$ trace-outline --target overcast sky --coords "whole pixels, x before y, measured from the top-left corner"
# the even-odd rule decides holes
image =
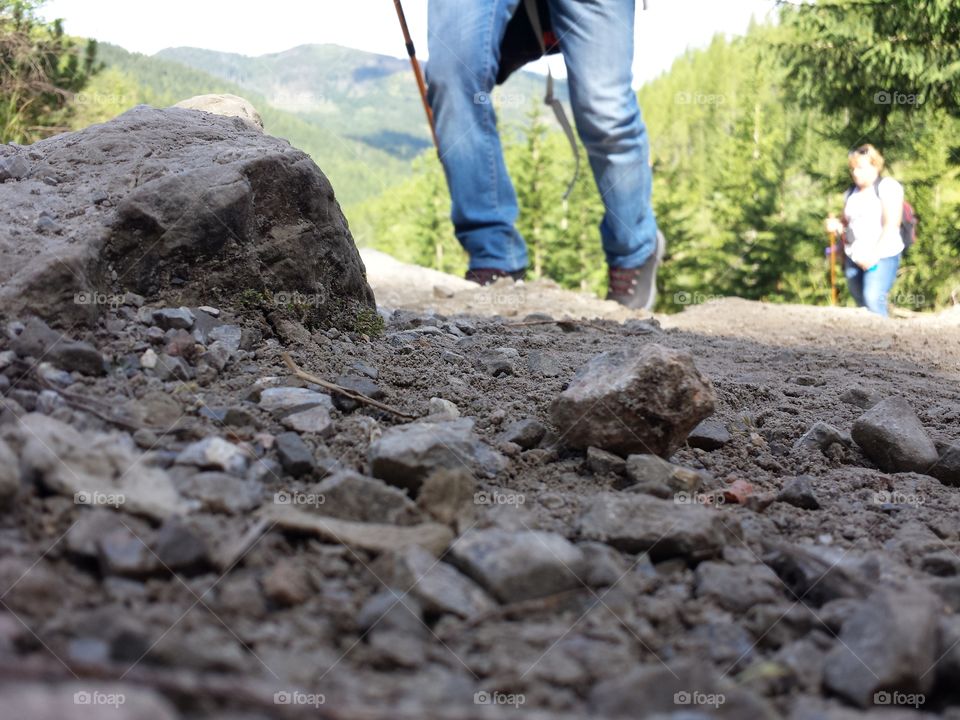
[[[405,58],[405,50],[392,0],[182,0],[48,0],[41,13],[48,19],[63,18],[68,33],[114,43],[132,51],[151,54],[168,47],[189,46],[254,56],[283,51],[302,44],[329,43]],[[715,33],[739,34],[744,32],[752,15],[761,20],[771,13],[776,0],[648,0],[649,10],[638,13],[636,28],[635,87],[670,67],[672,61],[689,47],[704,47]],[[426,0],[404,0],[403,7],[420,56],[426,58]],[[550,60],[557,74],[563,75],[561,58]]]

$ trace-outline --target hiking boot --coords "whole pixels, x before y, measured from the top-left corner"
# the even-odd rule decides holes
[[[498,269],[490,268],[475,268],[467,271],[464,279],[475,282],[483,286],[491,284],[501,277],[510,277],[516,281],[521,281],[525,279],[526,271],[525,269],[510,272]]]
[[[652,311],[656,301],[657,291],[656,283],[657,271],[665,252],[666,243],[663,235],[658,229],[657,236],[657,246],[654,252],[643,265],[635,268],[609,268],[609,287],[606,299],[615,301],[629,308]]]

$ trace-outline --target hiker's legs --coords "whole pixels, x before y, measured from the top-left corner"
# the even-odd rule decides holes
[[[844,274],[847,281],[848,291],[858,307],[864,307],[863,288],[864,271],[849,258],[848,256],[844,255]]]
[[[631,86],[632,76],[635,0],[549,0],[553,21],[567,68],[572,107],[579,135],[587,151],[595,179],[606,209],[600,230],[607,261],[611,267],[629,268],[641,266],[655,250],[657,227],[651,203],[652,174],[649,164],[648,138],[635,93]]]
[[[429,103],[434,113],[440,153],[452,200],[451,217],[459,240],[470,256],[470,268],[491,268],[508,271],[522,270],[527,264],[526,245],[514,226],[518,214],[517,199],[505,165],[493,107],[490,98],[499,66],[499,48],[507,24],[521,0],[430,0],[428,8],[429,61],[426,67]]]
[[[883,316],[888,316],[888,295],[896,279],[896,275],[899,264],[899,256],[884,258],[878,261],[877,267],[863,274],[863,303],[871,311]]]

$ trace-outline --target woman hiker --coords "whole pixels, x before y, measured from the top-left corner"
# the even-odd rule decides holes
[[[904,188],[898,181],[890,177],[880,177],[884,167],[884,158],[873,145],[867,144],[852,151],[847,159],[854,186],[847,192],[842,219],[831,217],[826,221],[826,230],[843,238],[844,258],[844,270],[850,292],[857,305],[882,316],[888,316],[888,295],[894,283],[904,245],[900,230],[903,212]]]

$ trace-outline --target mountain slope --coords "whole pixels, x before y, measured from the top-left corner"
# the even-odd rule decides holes
[[[300,46],[284,52],[254,57],[185,47],[162,50],[156,57],[181,63],[262,95],[273,106],[293,113],[348,137],[402,158],[411,158],[430,147],[431,141],[422,105],[408,61],[329,44]],[[507,126],[523,123],[524,114],[544,93],[544,77],[528,72],[519,72],[492,94],[502,125]],[[558,96],[566,100],[566,85],[558,82]]]

